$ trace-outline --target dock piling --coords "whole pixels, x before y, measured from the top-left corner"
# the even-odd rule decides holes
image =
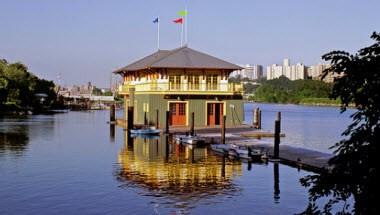
[[[253,112],[253,127],[257,129],[261,129],[261,112],[260,108],[255,108]]]
[[[148,124],[147,116],[147,112],[145,110],[144,113],[144,126],[147,126]]]
[[[158,130],[159,126],[159,111],[160,110],[156,109],[156,127]]]
[[[110,107],[110,122],[115,122],[115,104],[112,104]]]
[[[222,123],[221,136],[222,144],[225,144],[225,137],[226,123],[226,117],[224,114]]]
[[[259,108],[258,113],[258,124],[257,129],[261,129],[262,127],[261,123],[262,125],[262,112]]]
[[[129,106],[128,109],[127,125],[127,129],[129,130],[133,129],[133,121],[134,121],[133,119],[134,115],[133,117],[134,113],[133,115],[134,111],[134,107],[133,106]]]
[[[166,111],[166,126],[165,133],[168,134],[169,134],[169,123],[170,115],[170,111]]]
[[[253,112],[253,118],[252,125],[255,129],[257,126],[257,124],[258,120],[257,122],[258,118],[258,108],[254,108],[252,114]]]
[[[194,122],[195,118],[195,114],[196,113],[192,112],[191,117],[191,122],[190,135],[193,136],[195,135],[194,127],[195,121]]]
[[[133,126],[134,120],[134,100],[135,88],[131,88],[133,87],[129,88],[129,101],[128,106],[127,123],[127,129],[129,130],[133,129],[134,125]]]
[[[275,121],[275,125],[274,142],[274,159],[279,159],[279,148],[280,140],[281,124],[281,112],[278,112],[277,115],[277,119]]]

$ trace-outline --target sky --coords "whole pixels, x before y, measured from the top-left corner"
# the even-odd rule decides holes
[[[30,71],[42,78],[58,82],[59,73],[62,85],[84,84],[90,81],[98,87],[109,87],[112,71],[128,64],[157,50],[157,26],[151,21],[160,16],[160,49],[172,49],[180,46],[180,26],[171,22],[178,17],[177,12],[188,6],[188,46],[236,64],[260,64],[264,66],[275,63],[281,63],[283,58],[290,58],[292,64],[299,62],[309,65],[323,62],[320,56],[333,50],[342,50],[353,52],[372,43],[370,36],[374,30],[380,32],[380,1],[376,0],[264,0],[89,0],[0,0],[0,57],[12,62],[20,61],[28,66]]]

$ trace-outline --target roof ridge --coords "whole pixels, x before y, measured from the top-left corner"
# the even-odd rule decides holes
[[[159,59],[157,59],[157,60],[150,63],[150,65],[147,65],[150,67],[154,64],[164,59],[165,58],[166,58],[181,50],[185,48],[189,48],[186,46],[184,46],[170,50],[166,50],[170,52],[167,54],[168,55],[163,56]]]
[[[154,64],[159,62],[165,58],[169,57],[169,56],[174,54],[178,52],[183,49],[187,48],[190,49],[190,48],[186,46],[184,46],[170,50],[169,51],[170,53],[155,61],[150,64],[149,67],[150,67]]]

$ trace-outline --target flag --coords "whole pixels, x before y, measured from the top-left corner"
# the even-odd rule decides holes
[[[180,18],[173,20],[174,23],[181,24],[183,23],[183,18]]]
[[[152,21],[154,22],[152,23],[158,23],[159,22],[159,18],[158,17]]]
[[[187,14],[188,16],[188,14],[187,10],[182,10],[176,13],[178,14],[178,15],[182,17],[185,17]]]

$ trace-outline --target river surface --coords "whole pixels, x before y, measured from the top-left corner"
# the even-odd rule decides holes
[[[325,152],[333,152],[333,149],[328,149],[343,138],[341,135],[342,133],[352,121],[350,117],[354,112],[354,109],[349,109],[345,112],[341,113],[339,107],[325,107],[307,106],[288,104],[275,104],[253,103],[245,103],[245,121],[250,124],[252,123],[253,109],[259,107],[262,111],[262,129],[274,131],[274,122],[276,118],[277,112],[281,112],[281,133],[285,133],[285,137],[281,139],[281,143],[307,148],[313,149]]]
[[[206,148],[191,148],[176,145],[164,136],[154,139],[138,138],[132,139],[120,128],[113,128],[106,123],[109,117],[108,111],[91,111],[87,112],[71,112],[64,114],[30,116],[26,118],[0,118],[0,214],[220,214],[293,214],[304,209],[307,203],[307,190],[299,184],[299,178],[311,173],[286,166],[271,163],[263,164],[256,163],[252,164],[228,160],[216,155]],[[283,111],[283,130],[287,134],[286,141],[303,141],[295,144],[326,149],[325,142],[338,139],[337,134],[330,130],[331,122],[336,124],[335,132],[342,126],[336,120],[339,114],[335,109],[259,104],[263,111],[263,127],[271,129],[276,111]],[[250,114],[249,107],[256,107],[248,103],[245,110]],[[298,130],[291,134],[293,128]],[[312,127],[304,128],[311,123]],[[303,139],[302,134],[308,134]]]

